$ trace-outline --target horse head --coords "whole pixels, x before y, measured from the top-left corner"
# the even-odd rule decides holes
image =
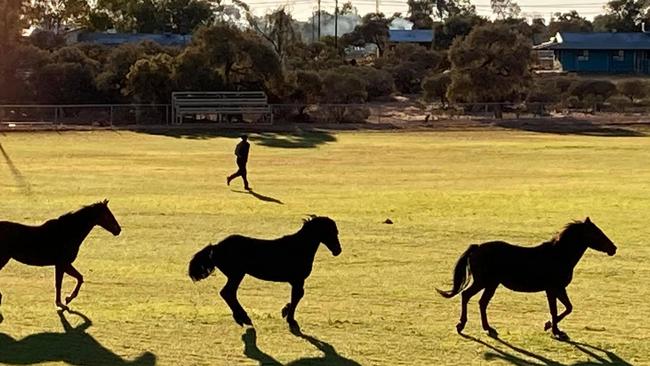
[[[328,217],[311,216],[311,218],[304,220],[304,228],[309,230],[311,234],[328,248],[334,256],[338,256],[342,251],[338,236],[338,230],[335,221]]]
[[[600,228],[599,228],[587,217],[581,225],[583,228],[583,237],[587,242],[587,246],[595,250],[607,253],[609,256],[613,256],[616,252],[617,248],[613,242],[606,236]]]
[[[121,227],[110,210],[108,206],[108,201],[106,198],[103,202],[99,202],[94,205],[96,209],[96,224],[108,231],[115,236],[119,235],[121,231]]]

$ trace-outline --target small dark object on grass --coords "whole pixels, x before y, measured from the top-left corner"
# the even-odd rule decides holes
[[[393,221],[391,219],[387,218],[383,223],[388,224],[393,224]]]

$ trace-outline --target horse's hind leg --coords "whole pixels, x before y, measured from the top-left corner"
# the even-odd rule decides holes
[[[479,304],[483,329],[486,330],[491,337],[497,337],[498,335],[497,331],[489,325],[487,317],[487,308],[489,303],[495,292],[498,285],[491,285],[493,286],[486,287],[479,301]]]
[[[0,257],[0,270],[7,264],[10,259],[10,257],[6,256],[8,257]],[[2,293],[0,293],[0,305],[2,302]]]
[[[467,305],[470,299],[476,294],[484,288],[475,281],[471,286],[462,292],[461,297],[462,298],[461,303],[461,313],[460,317],[459,322],[456,327],[459,334],[461,333],[465,326],[467,321]]]
[[[252,321],[251,320],[237,299],[237,291],[238,287],[243,279],[244,275],[242,274],[229,276],[226,284],[220,292],[220,294],[226,302],[230,308],[233,313],[233,317],[237,324],[241,326],[245,324],[252,325]]]
[[[282,310],[282,315],[284,318],[285,316],[291,330],[295,332],[299,332],[300,328],[295,318],[295,311],[297,307],[299,302],[304,295],[304,281],[298,281],[296,282],[292,282],[291,302],[285,305],[285,306]]]
[[[66,297],[65,300],[66,305],[70,303],[73,299],[77,297],[82,284],[83,284],[84,280],[82,275],[70,264],[64,271],[71,276],[77,280],[76,286],[69,296]]]

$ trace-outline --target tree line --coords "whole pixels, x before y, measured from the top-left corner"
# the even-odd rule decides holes
[[[475,103],[483,102],[551,101],[571,89],[576,102],[591,104],[619,94],[617,89],[588,98],[573,79],[568,87],[562,87],[567,82],[536,79],[531,70],[535,62],[531,45],[559,31],[634,30],[648,15],[645,1],[615,0],[607,4],[608,11],[590,22],[574,11],[556,15],[548,25],[539,19],[530,23],[518,17],[516,2],[491,2],[498,18],[492,21],[477,15],[474,7],[466,0],[408,0],[408,15],[365,14],[352,32],[335,39],[331,35],[309,43],[300,36],[300,24],[282,7],[262,17],[254,16],[245,2],[236,1],[229,5],[201,0],[99,0],[92,7],[84,0],[40,0],[36,1],[0,0],[0,48],[4,52],[0,62],[0,103],[78,104],[83,103],[168,103],[172,90],[265,90],[272,102],[307,106],[314,103],[357,104],[385,98],[395,93],[421,94],[430,101]],[[60,29],[73,24],[92,30],[118,29],[122,31],[192,33],[192,43],[186,47],[166,47],[150,42],[109,47],[91,44],[65,45]],[[429,47],[412,44],[388,45],[388,27],[395,18],[407,18],[417,28],[435,28],[435,42]],[[377,45],[379,57],[367,60],[345,58],[345,48],[370,44]],[[50,30],[35,32],[25,40],[20,31],[31,24]],[[348,2],[343,8],[352,13],[353,6]],[[304,115],[305,107],[298,107],[298,115]]]

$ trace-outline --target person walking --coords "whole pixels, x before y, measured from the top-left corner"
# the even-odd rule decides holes
[[[247,190],[251,190],[247,178],[247,171],[246,166],[250,149],[250,145],[248,141],[248,135],[241,135],[240,137],[242,141],[239,142],[235,148],[236,162],[238,169],[235,173],[227,177],[227,185],[230,185],[230,182],[235,178],[241,176],[244,182],[244,188]]]

